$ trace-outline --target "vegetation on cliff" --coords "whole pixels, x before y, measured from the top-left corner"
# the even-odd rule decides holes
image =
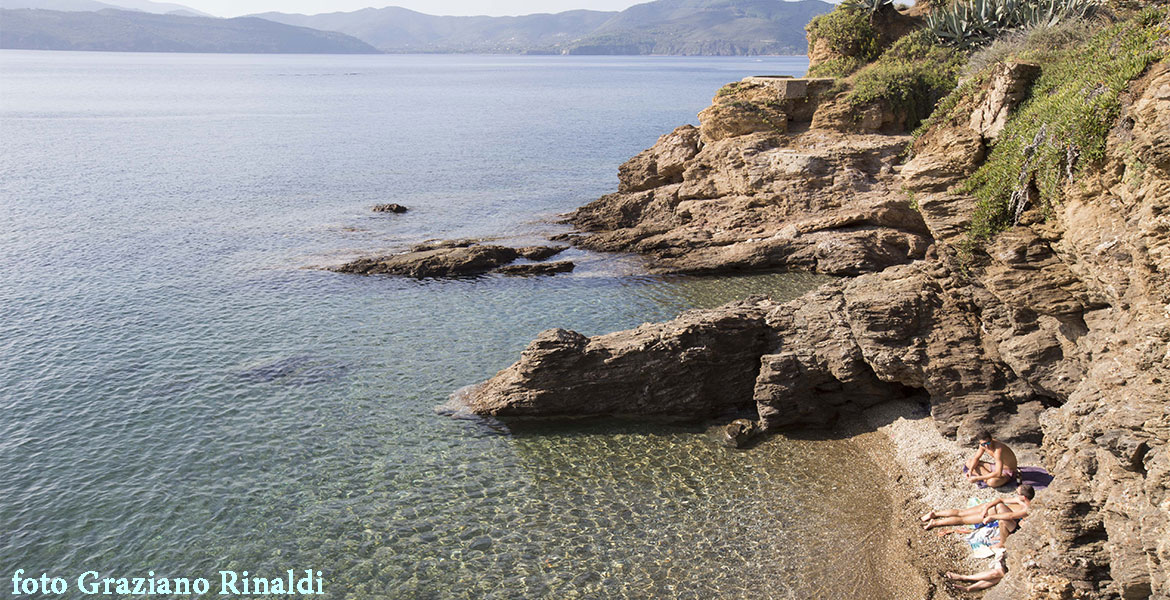
[[[992,150],[988,160],[967,182],[964,191],[974,194],[979,201],[972,225],[972,237],[985,239],[1018,222],[1023,212],[1034,204],[1047,211],[1060,199],[1064,186],[1075,181],[1077,175],[1086,165],[1095,164],[1104,158],[1106,137],[1120,114],[1122,92],[1153,63],[1165,58],[1170,44],[1170,9],[1146,9],[1130,20],[1101,30],[1084,43],[1053,51],[1027,46],[1014,58],[1039,63],[1042,73],[1032,90],[1032,98],[1021,106]]]
[[[959,73],[965,63],[965,56],[959,51],[935,43],[926,31],[921,30],[902,37],[875,61],[858,71],[854,77],[847,101],[856,107],[877,102],[884,102],[893,109],[906,115],[906,126],[912,128],[931,113],[938,102],[955,88]]]
[[[941,3],[926,17],[926,29],[945,44],[970,49],[988,43],[1007,32],[1013,30],[1046,26],[1051,27],[1068,20],[1084,19],[1092,16],[1101,6],[1101,0],[969,0],[961,2]]]
[[[832,54],[831,58],[810,67],[808,75],[820,77],[840,77],[849,75],[877,57],[880,52],[879,37],[868,16],[864,11],[854,9],[849,6],[843,6],[831,12],[817,17],[806,26],[810,48],[815,47],[819,44]]]

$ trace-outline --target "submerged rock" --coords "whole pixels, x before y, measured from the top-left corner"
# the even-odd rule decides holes
[[[575,268],[575,264],[571,261],[557,261],[555,262],[543,262],[524,264],[517,264],[499,267],[496,272],[507,275],[550,275],[565,272],[572,272]]]
[[[761,432],[755,421],[748,419],[736,419],[723,428],[723,440],[725,445],[734,448],[743,448],[754,438]]]
[[[395,203],[391,203],[387,204],[378,204],[373,207],[373,212],[385,212],[399,214],[407,212],[408,208],[402,205]]]

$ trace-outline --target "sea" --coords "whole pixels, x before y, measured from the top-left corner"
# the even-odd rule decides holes
[[[720,85],[751,75],[802,75],[806,57],[626,57],[226,55],[0,51],[0,588],[7,597],[28,596],[10,578],[60,577],[77,598],[88,578],[207,579],[207,598],[226,592],[221,571],[267,579],[312,573],[328,599],[755,599],[883,597],[870,583],[880,561],[883,521],[861,507],[883,501],[871,461],[849,438],[829,432],[796,432],[739,452],[720,445],[717,424],[595,420],[520,424],[448,416],[436,410],[452,393],[506,368],[541,330],[559,326],[595,336],[761,293],[788,300],[826,281],[818,275],[777,273],[734,277],[650,277],[637,257],[565,251],[578,270],[554,276],[423,280],[339,274],[325,268],[357,256],[398,251],[424,240],[474,237],[527,245],[567,231],[559,216],[615,189],[617,166],[705,108]],[[371,206],[391,201],[410,207],[404,215],[373,213]]]

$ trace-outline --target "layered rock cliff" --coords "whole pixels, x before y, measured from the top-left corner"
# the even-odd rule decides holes
[[[1016,109],[1031,94],[1038,67],[1010,62],[993,66],[943,118],[936,118],[903,158],[911,137],[854,122],[847,127],[818,127],[817,111],[840,108],[815,93],[794,99],[750,81],[723,92],[701,118],[701,128],[680,128],[622,167],[620,190],[570,215],[583,247],[644,253],[655,270],[681,273],[792,267],[849,275],[784,305],[761,299],[685,314],[673,322],[592,338],[560,330],[545,333],[512,365],[471,393],[472,409],[493,415],[661,414],[707,416],[753,404],[763,428],[820,425],[893,398],[922,397],[942,432],[967,442],[974,427],[988,426],[1009,443],[1036,443],[1056,482],[1038,498],[1021,534],[1011,537],[1009,575],[987,598],[1170,598],[1170,229],[1170,62],[1162,60],[1127,84],[1100,157],[1069,171],[1059,202],[1039,203],[1035,182],[1022,178],[1020,200],[1003,230],[977,240],[970,232],[985,208],[964,183],[987,159]]]

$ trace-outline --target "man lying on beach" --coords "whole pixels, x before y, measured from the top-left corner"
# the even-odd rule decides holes
[[[1017,496],[1005,499],[1000,498],[966,509],[952,509],[937,511],[930,511],[921,517],[926,530],[941,526],[970,525],[990,522],[997,519],[1000,523],[1001,540],[1018,529],[1020,520],[1027,516],[1030,509],[1030,503],[1036,493],[1031,485],[1020,485],[1017,489]]]
[[[961,591],[970,592],[987,589],[994,586],[1000,582],[1006,574],[1007,569],[1005,556],[1003,551],[999,549],[996,553],[989,570],[969,575],[962,575],[951,572],[947,572],[945,576],[953,581],[975,582],[969,586],[957,586]]]
[[[1005,444],[995,439],[985,430],[981,430],[976,433],[976,439],[979,443],[978,451],[964,464],[964,470],[967,480],[973,483],[983,481],[988,487],[999,487],[1007,484],[1015,479],[1018,474],[1018,461],[1013,451]],[[993,462],[989,463],[981,460],[985,454],[990,456]]]

